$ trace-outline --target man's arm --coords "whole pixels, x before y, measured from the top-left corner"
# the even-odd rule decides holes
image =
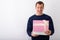
[[[54,25],[51,17],[50,16],[49,25],[49,29],[51,32],[50,36],[51,35],[53,35],[54,31]]]
[[[30,18],[29,19],[27,25],[27,33],[30,37],[31,36],[32,28],[32,22]]]

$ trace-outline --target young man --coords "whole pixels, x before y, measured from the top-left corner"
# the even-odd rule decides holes
[[[37,1],[39,2],[36,2],[35,8],[36,10],[36,14],[32,15],[29,19],[27,25],[27,33],[32,39],[33,40],[49,40],[50,35],[53,35],[54,31],[54,27],[52,19],[50,16],[43,13],[44,5],[45,4],[41,1]],[[39,35],[32,33],[33,27],[33,20],[48,20],[49,22],[49,30],[48,30],[45,32],[44,33],[48,35]]]

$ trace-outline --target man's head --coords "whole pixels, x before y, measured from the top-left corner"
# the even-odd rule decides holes
[[[36,2],[35,6],[37,14],[41,14],[43,11],[44,7],[44,3],[41,1],[37,1],[39,2]]]

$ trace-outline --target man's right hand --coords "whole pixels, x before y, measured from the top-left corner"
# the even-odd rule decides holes
[[[35,35],[32,31],[31,35],[34,37],[40,36],[36,34]]]

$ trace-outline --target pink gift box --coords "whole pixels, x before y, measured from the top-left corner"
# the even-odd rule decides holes
[[[33,20],[33,32],[35,33],[39,33],[42,32],[40,33],[47,31],[49,27],[49,21],[47,20]]]

